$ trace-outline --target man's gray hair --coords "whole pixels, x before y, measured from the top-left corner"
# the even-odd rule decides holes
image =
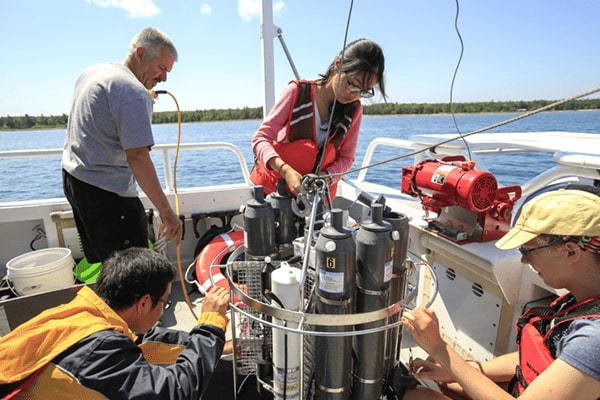
[[[132,57],[138,47],[143,47],[148,53],[148,58],[150,59],[159,56],[161,48],[166,49],[173,57],[176,62],[178,59],[178,54],[174,44],[166,34],[157,29],[149,27],[139,32],[132,40],[129,45],[128,52],[128,57]]]

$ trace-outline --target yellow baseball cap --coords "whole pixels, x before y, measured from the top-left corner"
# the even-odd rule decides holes
[[[543,234],[571,236],[600,236],[600,197],[596,194],[581,190],[567,189],[554,190],[537,196],[523,205],[521,212],[513,228],[495,243],[497,248],[506,250],[516,248],[536,237]]]

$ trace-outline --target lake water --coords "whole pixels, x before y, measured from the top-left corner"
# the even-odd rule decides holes
[[[14,201],[41,198],[63,197],[59,157],[45,157],[25,160],[17,159],[0,160],[0,201]],[[359,167],[369,142],[378,136],[405,139],[415,135],[433,133],[457,134],[450,115],[428,115],[424,116],[404,116],[364,117],[358,144],[354,169]],[[230,153],[222,151],[207,151],[198,153],[181,152],[177,163],[177,186],[181,188],[203,185],[241,182],[242,176]],[[181,143],[194,142],[228,142],[237,146],[243,153],[249,168],[254,160],[249,143],[261,121],[241,121],[183,124],[181,132]],[[600,133],[600,111],[584,112],[550,112],[538,114],[496,129],[491,132],[570,131]],[[509,158],[488,166],[501,185],[520,184],[544,170],[552,160],[550,156],[513,155]],[[43,149],[63,148],[64,130],[30,131],[0,132],[0,150]],[[515,116],[515,114],[465,114],[456,116],[460,132],[466,133],[504,121]],[[411,165],[407,160],[399,160],[370,169],[368,173],[368,179],[381,183],[399,182],[401,165]],[[156,144],[177,143],[178,125],[155,125],[154,130]],[[402,150],[390,150],[377,155],[376,161],[397,157],[402,154]],[[155,153],[153,157],[160,176],[162,172],[162,159]],[[357,177],[357,172],[351,172],[349,178]]]

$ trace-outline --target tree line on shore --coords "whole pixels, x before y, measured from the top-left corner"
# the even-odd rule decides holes
[[[382,116],[405,115],[426,115],[454,113],[517,113],[535,110],[553,103],[553,101],[545,100],[535,100],[531,101],[497,101],[462,103],[392,103],[380,103],[364,106],[363,115],[378,115]],[[246,107],[233,109],[217,109],[186,111],[181,112],[181,123],[225,121],[258,119],[262,119],[262,107]],[[31,116],[27,114],[23,116],[0,116],[0,130],[52,129],[65,128],[68,120],[68,114],[53,116]],[[596,110],[600,110],[600,99],[585,99],[569,101],[556,107],[554,111]],[[153,119],[153,124],[178,123],[178,116],[176,111],[168,111],[166,112],[154,112]]]

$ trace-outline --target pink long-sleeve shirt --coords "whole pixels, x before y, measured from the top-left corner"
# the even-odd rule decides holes
[[[270,159],[279,155],[274,149],[273,144],[278,142],[281,143],[287,141],[288,131],[288,125],[292,108],[294,106],[298,92],[298,86],[297,81],[292,81],[287,86],[274,106],[253,137],[251,143],[253,152],[256,158],[266,166]],[[362,106],[359,106],[355,115],[353,122],[350,126],[343,140],[337,150],[335,162],[327,168],[327,171],[332,174],[344,173],[350,169],[355,159],[355,154],[362,117]],[[313,100],[313,113],[318,114],[316,102]],[[311,86],[312,98],[314,99],[315,84]],[[334,179],[335,183],[341,179],[341,175],[335,175]],[[314,127],[314,132],[316,132],[316,127]]]

